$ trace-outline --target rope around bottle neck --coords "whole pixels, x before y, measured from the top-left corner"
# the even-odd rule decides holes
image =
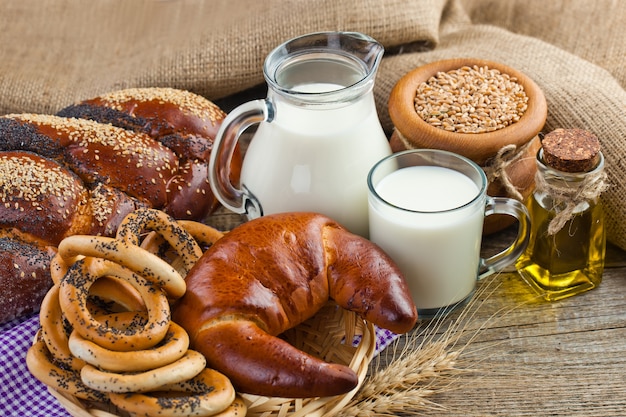
[[[535,177],[535,191],[545,193],[551,197],[553,204],[552,210],[556,212],[555,216],[550,222],[548,226],[548,235],[554,235],[560,231],[568,221],[574,217],[576,208],[579,204],[589,201],[596,203],[602,192],[606,191],[609,187],[606,172],[602,170],[597,172],[587,174],[583,180],[578,184],[574,185],[566,181],[554,181],[548,182],[542,174],[538,171]]]

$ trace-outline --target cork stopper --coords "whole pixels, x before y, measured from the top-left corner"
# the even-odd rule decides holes
[[[543,153],[544,162],[549,166],[560,171],[573,173],[590,171],[596,167],[600,158],[600,143],[597,137],[591,132],[581,129],[557,129],[545,135],[542,141]]]

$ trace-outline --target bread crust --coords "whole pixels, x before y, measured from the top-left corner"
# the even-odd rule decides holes
[[[305,354],[276,336],[311,317],[332,298],[339,305],[384,328],[401,333],[409,331],[416,323],[417,314],[406,283],[397,267],[386,254],[371,242],[348,231],[327,217],[316,213],[282,213],[263,217],[245,223],[226,234],[206,251],[187,276],[187,291],[172,309],[173,319],[189,332],[192,347],[205,355],[210,366],[227,375],[239,391],[254,394],[289,398],[336,395],[347,392],[357,384],[356,376],[350,368],[337,364],[329,364]]]
[[[146,133],[177,153],[181,157],[204,160],[208,162],[213,140],[226,115],[218,106],[202,97],[187,91],[168,88],[131,88],[116,91],[86,100],[61,110],[58,114],[65,117],[74,117],[92,120],[102,123],[108,123],[129,130]]]
[[[66,237],[79,234],[114,236],[121,222],[129,213],[142,208],[152,208],[164,211],[178,220],[202,221],[219,206],[208,181],[208,160],[214,139],[225,113],[214,104],[200,96],[181,90],[158,88],[142,88],[116,91],[68,107],[56,115],[30,114],[13,114],[0,116],[0,236],[17,237],[23,245],[29,244],[36,248],[56,246]],[[5,317],[18,318],[18,312],[37,311],[41,299],[37,298],[34,305],[11,305]],[[0,303],[16,298],[25,302],[28,298],[19,294],[30,289],[12,286],[18,294],[0,294]],[[240,171],[241,157],[236,153],[231,171],[236,182]]]
[[[0,237],[0,289],[0,324],[37,311],[52,283],[49,267],[50,262],[56,251],[51,247],[40,246],[24,242],[14,238]]]

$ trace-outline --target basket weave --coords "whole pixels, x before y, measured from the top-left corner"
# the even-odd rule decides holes
[[[312,318],[283,334],[284,338],[301,350],[330,362],[348,365],[356,372],[359,378],[358,386],[350,392],[340,396],[317,398],[294,399],[265,397],[246,394],[240,394],[248,408],[247,416],[257,417],[288,416],[299,417],[332,416],[342,409],[357,393],[366,376],[369,364],[374,356],[376,345],[375,327],[355,314],[338,307],[334,303],[330,302]],[[60,393],[49,387],[49,391],[55,396],[63,407],[74,417],[126,417],[126,413],[121,413],[113,405],[94,404]]]

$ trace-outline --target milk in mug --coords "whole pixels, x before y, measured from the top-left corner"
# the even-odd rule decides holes
[[[376,194],[393,206],[383,204],[370,196],[370,210],[369,217],[370,239],[384,249],[398,265],[408,282],[415,304],[419,310],[436,309],[453,305],[467,298],[472,292],[476,284],[483,224],[485,212],[484,195],[478,205],[476,199],[480,193],[477,185],[467,176],[453,169],[437,166],[410,166],[391,172],[374,185]]]
[[[366,95],[349,105],[318,109],[311,107],[304,109],[286,101],[277,101],[275,110],[281,119],[281,123],[261,123],[247,151],[242,168],[241,183],[253,193],[262,206],[264,214],[289,211],[317,211],[334,219],[354,233],[368,237],[367,191],[366,178],[371,167],[382,158],[392,153],[380,124],[372,96]],[[345,87],[326,83],[313,83],[291,87],[294,91],[314,93],[338,90]]]

